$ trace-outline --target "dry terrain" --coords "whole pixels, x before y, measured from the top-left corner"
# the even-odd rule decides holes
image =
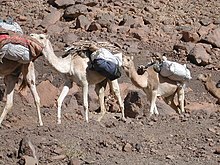
[[[35,149],[39,165],[77,165],[81,164],[108,165],[205,165],[220,165],[220,106],[216,103],[217,99],[208,93],[202,83],[196,78],[199,73],[211,73],[214,81],[220,80],[219,70],[220,66],[220,41],[209,42],[207,38],[209,32],[220,27],[220,0],[159,0],[130,0],[126,1],[118,0],[86,0],[82,1],[54,0],[0,0],[0,8],[1,18],[13,17],[21,26],[25,34],[36,33],[48,33],[57,56],[62,55],[66,46],[70,46],[76,41],[82,40],[107,41],[118,44],[125,55],[133,55],[136,66],[147,63],[154,55],[158,53],[167,55],[168,59],[187,64],[193,77],[186,85],[186,113],[180,115],[175,113],[162,102],[158,100],[159,116],[143,116],[142,110],[148,111],[149,107],[145,96],[142,92],[135,89],[122,70],[122,76],[119,80],[120,86],[139,91],[137,95],[142,102],[139,108],[136,103],[132,110],[137,110],[138,115],[134,117],[127,117],[126,123],[120,120],[120,113],[108,112],[101,122],[97,122],[97,98],[93,91],[94,86],[90,86],[90,108],[89,123],[85,122],[81,112],[83,108],[80,102],[80,90],[73,90],[64,101],[62,119],[62,124],[56,125],[56,107],[55,100],[64,82],[63,77],[53,69],[43,57],[39,57],[35,62],[38,89],[40,89],[43,103],[41,110],[44,126],[38,128],[37,115],[33,101],[27,94],[16,91],[13,110],[8,114],[0,129],[0,165],[13,165],[19,162],[18,154],[19,144],[24,137],[29,138]],[[5,104],[5,98],[2,94],[5,88],[1,78],[0,91],[1,100],[0,105],[0,114]],[[47,87],[53,90],[53,92],[45,92],[42,88],[42,82],[46,82]],[[192,53],[192,49],[200,46],[204,49],[196,49],[200,54]],[[122,90],[124,100],[128,91]],[[46,103],[55,95],[51,103]],[[219,30],[216,34],[220,39]]]

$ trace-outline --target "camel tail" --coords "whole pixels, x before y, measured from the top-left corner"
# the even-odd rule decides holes
[[[24,89],[28,86],[28,79],[27,81],[28,70],[29,64],[24,64],[21,69],[21,72],[23,76],[21,77],[23,77],[22,80],[22,81],[19,87],[19,91],[23,90]]]
[[[27,79],[23,77],[22,83],[21,83],[19,87],[19,91],[21,91],[25,89],[28,85],[28,83]]]

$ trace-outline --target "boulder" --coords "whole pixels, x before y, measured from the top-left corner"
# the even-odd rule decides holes
[[[188,58],[189,61],[193,63],[198,65],[205,66],[211,63],[211,57],[209,53],[207,52],[211,52],[211,45],[201,43],[197,43],[195,46],[190,52],[187,58]]]

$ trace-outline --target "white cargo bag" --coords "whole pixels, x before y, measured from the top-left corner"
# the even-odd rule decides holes
[[[166,77],[172,80],[179,81],[181,82],[184,81],[192,79],[191,74],[189,68],[188,70],[185,64],[183,65],[176,62],[173,62],[165,59],[162,63],[160,73],[163,77]]]
[[[5,20],[7,21],[1,20],[0,21],[0,27],[7,30],[10,30],[17,33],[23,34],[23,32],[20,26],[17,22],[9,21]]]
[[[30,62],[31,58],[31,56],[28,48],[19,44],[7,43],[9,44],[5,44],[0,50],[0,60],[2,60],[2,58],[6,58],[13,61],[17,61],[25,64]],[[0,27],[7,30],[10,30],[17,33],[23,34],[23,32],[19,24],[11,20],[0,20]]]
[[[91,60],[94,61],[94,59],[106,59],[104,60],[109,61],[120,66],[122,65],[122,53],[119,53],[114,55],[108,50],[104,48],[101,48],[97,50],[91,54]]]
[[[9,44],[5,44],[0,50],[0,61],[3,57],[13,61],[17,61],[21,63],[24,63],[25,64],[30,62],[31,61],[31,57],[29,51],[29,49],[21,45],[17,44],[7,43]]]

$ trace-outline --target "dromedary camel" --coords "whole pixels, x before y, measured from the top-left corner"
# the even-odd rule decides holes
[[[218,99],[217,103],[220,104],[220,88],[217,88],[216,85],[216,81],[215,83],[212,79],[211,74],[199,74],[197,78],[199,80],[203,82],[206,89],[212,96]]]
[[[181,112],[184,112],[184,84],[177,85],[177,82],[161,76],[156,72],[154,70],[152,66],[148,67],[145,72],[141,75],[137,73],[133,60],[133,56],[123,56],[123,67],[128,77],[130,78],[132,83],[137,87],[141,89],[145,92],[147,96],[150,101],[150,115],[155,114],[159,114],[157,108],[156,104],[156,100],[158,96],[161,96],[168,105],[171,101],[170,106],[174,109],[179,113],[180,113],[177,107],[174,102],[174,97],[177,92],[178,96],[178,100],[180,105],[180,107]]]
[[[0,64],[0,76],[3,76],[4,78],[4,82],[6,86],[6,104],[4,108],[3,112],[0,118],[0,125],[7,114],[11,109],[13,105],[13,101],[14,89],[20,75],[22,72],[23,78],[21,86],[20,84],[20,89],[22,89],[26,87],[28,85],[34,98],[38,114],[39,124],[41,127],[43,124],[40,112],[40,98],[37,92],[35,82],[35,77],[34,64],[35,63],[31,62],[27,64],[23,64],[16,61],[9,60],[5,58],[3,58],[1,63]]]
[[[52,45],[47,36],[48,35],[42,34],[31,34],[31,38],[32,37],[36,39],[42,44],[43,44],[44,48],[42,52],[44,56],[53,67],[59,72],[65,74],[66,78],[66,80],[62,91],[57,101],[58,107],[58,115],[57,113],[58,120],[58,124],[62,123],[61,122],[61,109],[62,103],[64,99],[68,93],[69,89],[72,87],[72,83],[75,82],[81,86],[82,86],[83,92],[83,105],[85,112],[85,118],[88,123],[89,118],[88,115],[88,86],[91,84],[95,84],[95,90],[98,96],[101,110],[101,114],[99,118],[98,117],[98,121],[100,121],[104,115],[106,111],[104,103],[104,91],[108,80],[110,87],[116,96],[122,113],[122,119],[125,120],[124,113],[124,106],[121,98],[120,93],[119,85],[117,79],[112,81],[110,81],[105,77],[104,77],[95,71],[89,70],[88,67],[90,61],[89,58],[80,56],[81,55],[71,55],[71,54],[63,58],[60,58],[55,55],[53,49]]]

